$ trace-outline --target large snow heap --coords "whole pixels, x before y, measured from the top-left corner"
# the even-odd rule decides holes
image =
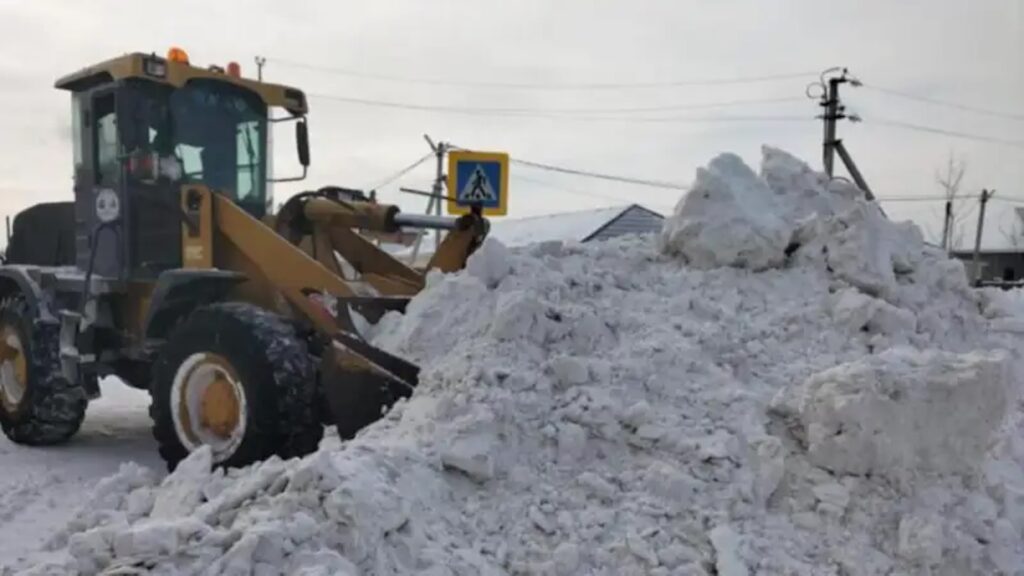
[[[74,521],[50,543],[56,558],[33,568],[35,574],[368,574],[653,574],[809,574],[1019,574],[1024,562],[1024,459],[1018,399],[1024,322],[995,293],[970,290],[961,266],[924,243],[913,225],[893,223],[846,184],[832,183],[781,151],[766,148],[760,176],[733,155],[721,156],[699,171],[692,191],[682,199],[660,238],[627,238],[586,245],[547,243],[514,252],[488,240],[463,273],[430,276],[428,288],[412,301],[405,315],[390,315],[371,329],[377,343],[422,365],[422,383],[414,396],[348,443],[328,438],[317,453],[296,461],[273,460],[241,470],[209,472],[209,452],[197,451],[166,479],[129,464],[102,484]]]

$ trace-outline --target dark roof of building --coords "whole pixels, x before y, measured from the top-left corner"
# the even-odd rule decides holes
[[[1019,255],[1024,256],[1024,247],[1017,247],[1015,248],[987,249],[978,250],[980,255]],[[951,251],[952,255],[959,258],[968,257],[973,257],[974,253],[974,249],[959,249]]]

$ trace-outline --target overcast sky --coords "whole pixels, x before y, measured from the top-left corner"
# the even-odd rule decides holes
[[[313,167],[305,188],[331,184],[370,187],[427,152],[423,134],[476,149],[508,151],[513,157],[589,170],[683,183],[719,152],[734,151],[756,166],[762,143],[783,147],[820,168],[821,128],[815,103],[803,97],[811,76],[753,83],[586,90],[477,87],[379,80],[327,72],[328,67],[374,75],[465,82],[544,85],[661,83],[787,75],[846,65],[864,84],[1016,115],[1019,119],[974,113],[894,97],[870,88],[845,87],[844,100],[865,122],[840,125],[840,133],[872,187],[880,197],[936,196],[935,172],[953,151],[967,162],[965,189],[996,188],[1000,197],[1024,197],[1024,0],[814,1],[565,0],[325,1],[228,1],[0,0],[0,104],[5,112],[0,137],[0,212],[11,213],[37,201],[71,199],[68,95],[52,88],[54,78],[99,60],[133,51],[165,53],[172,44],[186,49],[196,65],[240,61],[245,75],[255,75],[254,55],[268,57],[265,79],[301,86],[310,94]],[[516,216],[635,202],[669,212],[681,193],[563,176],[514,165],[510,213]],[[456,108],[570,109],[583,111],[584,119],[549,113],[526,117],[395,109],[333,100],[316,95]],[[428,188],[433,168],[427,165],[380,192],[382,199],[421,212],[426,200],[398,193],[397,185]],[[937,230],[941,202],[886,204],[887,212]],[[1004,144],[967,140],[879,124],[883,119],[990,137]],[[1010,226],[1012,203],[991,202],[986,241],[999,242],[998,229]],[[698,108],[642,114],[585,114],[586,110],[671,106]],[[291,132],[279,135],[277,166],[294,166]],[[783,101],[705,109],[703,104],[791,98]],[[299,188],[276,188],[279,201]],[[304,63],[318,70],[298,68],[288,62]]]

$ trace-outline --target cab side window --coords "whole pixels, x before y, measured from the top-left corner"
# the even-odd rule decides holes
[[[237,158],[237,200],[244,201],[259,193],[258,186],[258,181],[262,176],[259,172],[261,161],[259,155],[261,147],[253,144],[261,141],[260,124],[257,120],[249,122],[240,122],[237,128],[237,140],[236,144]]]
[[[95,164],[96,184],[104,186],[115,186],[119,180],[120,168],[114,94],[100,96],[95,99],[93,105],[95,144]]]
[[[76,93],[72,98],[72,121],[73,157],[74,169],[77,170],[83,167],[83,128],[87,128],[82,109],[83,105],[81,95]]]

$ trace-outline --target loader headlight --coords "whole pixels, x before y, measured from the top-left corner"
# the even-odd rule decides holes
[[[95,207],[96,215],[100,222],[106,223],[116,220],[120,215],[120,201],[115,191],[110,189],[103,189],[98,192],[95,203]]]

